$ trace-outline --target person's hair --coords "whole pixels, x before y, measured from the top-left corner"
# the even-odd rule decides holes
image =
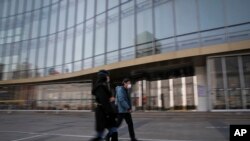
[[[97,73],[97,77],[96,84],[98,84],[103,83],[107,81],[107,76],[109,76],[109,72],[105,70],[101,70]]]
[[[124,78],[122,82],[122,86],[123,85],[131,80],[128,78]]]
[[[109,76],[111,74],[106,70],[101,70],[96,74],[98,75],[102,75]]]

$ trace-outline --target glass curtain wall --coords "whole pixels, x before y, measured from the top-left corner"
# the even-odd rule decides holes
[[[73,72],[122,61],[156,54],[197,47],[234,41],[245,40],[250,38],[250,17],[249,0],[192,0],[188,1],[182,0],[79,0],[1,0],[0,5],[0,48],[1,80],[22,79],[34,77],[41,77]]]

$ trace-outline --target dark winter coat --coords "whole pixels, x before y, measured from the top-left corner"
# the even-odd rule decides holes
[[[116,126],[115,119],[115,111],[114,111],[110,102],[110,98],[112,97],[112,94],[108,87],[107,83],[106,82],[106,76],[98,76],[98,79],[92,91],[92,93],[95,97],[95,98],[97,105],[96,110],[95,108],[96,126],[96,130],[98,131],[102,131],[106,128],[114,127]]]

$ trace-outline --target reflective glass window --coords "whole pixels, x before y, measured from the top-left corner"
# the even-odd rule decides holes
[[[108,2],[108,9],[109,9],[118,5],[119,4],[119,0],[108,0],[109,4]]]
[[[84,45],[83,47],[83,33],[84,35],[83,30],[83,24],[81,24],[77,26],[76,29],[76,37],[75,42],[76,40],[75,45],[75,50],[74,57],[74,61],[78,61],[82,59],[83,49]]]
[[[66,26],[71,27],[74,25],[75,17],[75,9],[76,3],[75,5],[76,0],[69,0],[68,11],[68,25]]]
[[[2,61],[4,49],[4,45],[2,44],[0,44],[0,63],[4,63]]]
[[[15,16],[10,16],[12,17],[8,18],[8,23],[6,27],[7,35],[5,34],[7,39],[6,42],[7,43],[11,43],[14,36],[15,24]]]
[[[155,19],[153,20],[155,23],[155,38],[157,39],[161,39],[169,37],[174,36],[174,32],[173,17],[173,1],[165,0],[158,0],[154,2],[155,9],[154,7],[155,13]]]
[[[80,71],[82,68],[82,61],[75,61],[74,64],[74,71],[73,69],[74,73],[76,71]]]
[[[93,53],[93,31],[94,25],[93,20],[90,20],[86,22],[85,37],[85,45],[84,49],[85,47],[84,54],[84,58],[92,57]]]
[[[104,55],[98,55],[100,56],[95,56],[94,60],[95,62],[94,63],[94,67],[95,67],[99,66],[104,65],[104,60],[105,62]]]
[[[119,58],[118,55],[118,51],[113,52],[109,53],[107,55],[107,64],[109,64],[113,63],[118,62]]]
[[[81,0],[78,0],[78,4],[76,5],[78,5],[77,10],[77,23],[83,22],[84,21],[84,17],[85,13],[84,14],[85,10],[85,1]]]
[[[18,13],[23,13],[24,12],[24,8],[26,4],[25,5],[25,0],[18,0],[19,2],[18,9]]]
[[[32,30],[32,36],[31,34],[32,38],[34,38],[40,36],[38,34],[39,30],[39,26],[40,20],[39,22],[40,18],[40,10],[36,11],[34,11],[33,15],[33,19],[32,23],[33,21]]]
[[[67,14],[66,11],[67,2],[68,1],[64,0],[60,2],[60,9],[59,24],[59,31],[61,31],[65,29],[66,15]]]
[[[28,48],[29,42],[28,44],[29,40],[25,41],[23,41],[22,44],[21,54],[21,58],[20,62],[21,64],[26,63],[28,63],[29,59],[28,61]],[[22,69],[24,70],[25,68],[26,70],[28,66],[24,66],[26,67]]]
[[[4,64],[10,64],[10,60],[11,50],[11,44],[5,44],[4,46],[5,50],[4,54],[3,58],[4,56]],[[8,70],[8,68],[4,68],[7,70]]]
[[[227,19],[229,21],[227,21],[229,25],[242,23],[247,22],[249,22],[250,20],[250,10],[249,5],[250,7],[250,1],[248,0],[236,0],[238,1],[232,0],[227,0],[225,1],[226,5]]]
[[[92,66],[92,59],[94,58],[88,58],[90,59],[86,59],[84,60],[84,64],[83,68],[86,69],[93,67]]]
[[[73,38],[74,30],[75,29],[71,28],[67,31],[66,40],[66,47],[65,54],[66,56],[64,57],[65,61],[65,63],[69,63],[72,62],[72,57],[73,47],[73,43],[74,39]]]
[[[135,36],[134,15],[134,3],[135,2],[131,1],[127,3],[123,5],[122,4],[121,11],[122,11],[121,14],[121,48],[122,48],[134,45],[135,43]]]
[[[50,17],[51,15],[50,20],[50,29],[49,33],[51,34],[56,32],[56,28],[58,27],[57,23],[58,11],[59,5],[58,4],[54,4],[53,6],[52,4],[51,12]]]
[[[94,15],[94,11],[95,13],[94,8],[95,4],[95,0],[86,0],[87,2],[87,19],[92,18]]]
[[[225,22],[225,18],[223,10],[223,0],[199,0],[198,3],[199,8],[200,26],[201,30],[211,29],[213,28],[220,27],[224,26]]]
[[[95,38],[95,55],[102,54],[104,53],[105,47],[105,14],[102,14],[98,16],[97,15],[95,29],[96,29]]]
[[[53,62],[54,64],[54,55],[55,51],[54,53],[55,43],[55,35],[52,35],[48,37],[48,46],[46,55],[47,55],[46,59],[47,63],[46,62],[46,67],[50,67],[54,65]]]
[[[115,8],[108,12],[107,27],[108,28],[107,35],[108,33],[107,44],[107,49],[108,53],[110,51],[117,50],[119,47],[118,40],[119,42],[119,34],[118,30],[119,26],[119,12],[118,8]]]
[[[6,39],[5,35],[5,31],[6,33],[5,27],[7,23],[7,20],[5,19],[1,19],[0,23],[1,21],[0,28],[0,44],[3,44],[5,41],[5,37]]]
[[[3,9],[2,17],[7,17],[8,13],[9,6],[10,2],[9,0],[5,0],[4,2],[3,0],[3,6],[4,4]]]
[[[104,12],[106,7],[106,0],[97,0],[97,14]]]
[[[137,0],[137,19],[137,44],[145,43],[153,40],[154,36],[153,34],[153,30],[152,21],[153,23],[152,16],[152,1],[144,0]]]
[[[22,37],[21,32],[21,27],[17,27],[16,25],[15,34],[15,40],[14,41],[16,42],[21,40],[21,35]]]
[[[72,72],[72,63],[66,63],[68,64],[64,64],[63,69],[63,73],[68,73]]]
[[[12,54],[11,52],[12,56],[12,64],[14,64],[18,63],[18,59],[21,47],[21,43],[19,42],[14,42],[16,43],[12,43],[12,52],[11,50]]]
[[[60,2],[60,0],[52,0],[52,3],[56,3]]]
[[[17,0],[10,0],[11,6],[8,8],[11,8],[10,11],[9,15],[14,15],[15,13],[16,6]]]
[[[30,64],[30,69],[35,69],[36,63],[36,58],[37,44],[37,39],[34,39],[30,41],[29,58],[28,56],[29,61],[28,61]]]
[[[34,1],[35,5],[34,3],[34,9],[37,10],[42,7],[41,3],[43,2],[40,0],[36,0]],[[16,0],[18,1],[20,0]]]
[[[1,1],[0,4],[0,26],[1,24],[1,20],[4,7],[3,1]]]
[[[32,9],[33,4],[34,0],[26,0],[27,2],[26,7],[26,11],[31,11]]]
[[[176,23],[177,33],[178,35],[187,33],[192,32],[194,32],[198,30],[197,17],[196,9],[196,4],[195,0],[188,0],[190,1],[182,0],[175,0],[175,10],[176,16],[175,14],[176,19]]]
[[[44,64],[45,60],[44,55],[45,57],[46,40],[46,38],[40,38],[38,52],[38,59],[37,64],[38,68],[44,68]]]
[[[43,6],[48,6],[49,5],[51,0],[43,0]],[[61,1],[65,1],[67,0],[63,0]]]
[[[121,50],[121,57],[120,55],[121,59],[122,60],[129,60],[135,58],[135,48],[133,47],[128,47],[130,48],[125,48]]]
[[[49,18],[49,7],[46,7],[42,9],[42,21],[40,21],[41,23],[41,28],[40,26],[41,30],[41,36],[47,35],[48,22]],[[62,15],[61,17],[63,17]],[[59,25],[60,27],[60,24]]]
[[[56,55],[55,53],[56,57],[56,65],[62,65],[63,59],[64,44],[64,39],[65,41],[64,33],[66,32],[62,32],[58,33],[57,48]]]

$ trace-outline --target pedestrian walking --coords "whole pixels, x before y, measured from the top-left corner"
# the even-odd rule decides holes
[[[108,129],[110,133],[110,135],[111,141],[118,141],[118,135],[117,131],[116,122],[115,117],[116,119],[116,114],[110,102],[112,98],[112,94],[109,88],[109,84],[108,84],[110,79],[109,74],[109,72],[105,70],[102,70],[98,72],[97,76],[97,80],[92,90],[92,94],[95,96],[96,106],[97,104],[95,111],[96,126],[96,130],[97,134],[95,138],[91,139],[91,141],[100,141],[102,140],[105,129]]]
[[[134,130],[132,117],[131,115],[132,109],[132,105],[130,96],[128,90],[131,89],[131,81],[127,78],[125,78],[122,83],[122,86],[117,86],[116,89],[116,101],[118,109],[117,126],[117,127],[121,127],[120,126],[124,118],[128,126],[129,133],[131,140],[132,141],[138,141],[135,136]]]

